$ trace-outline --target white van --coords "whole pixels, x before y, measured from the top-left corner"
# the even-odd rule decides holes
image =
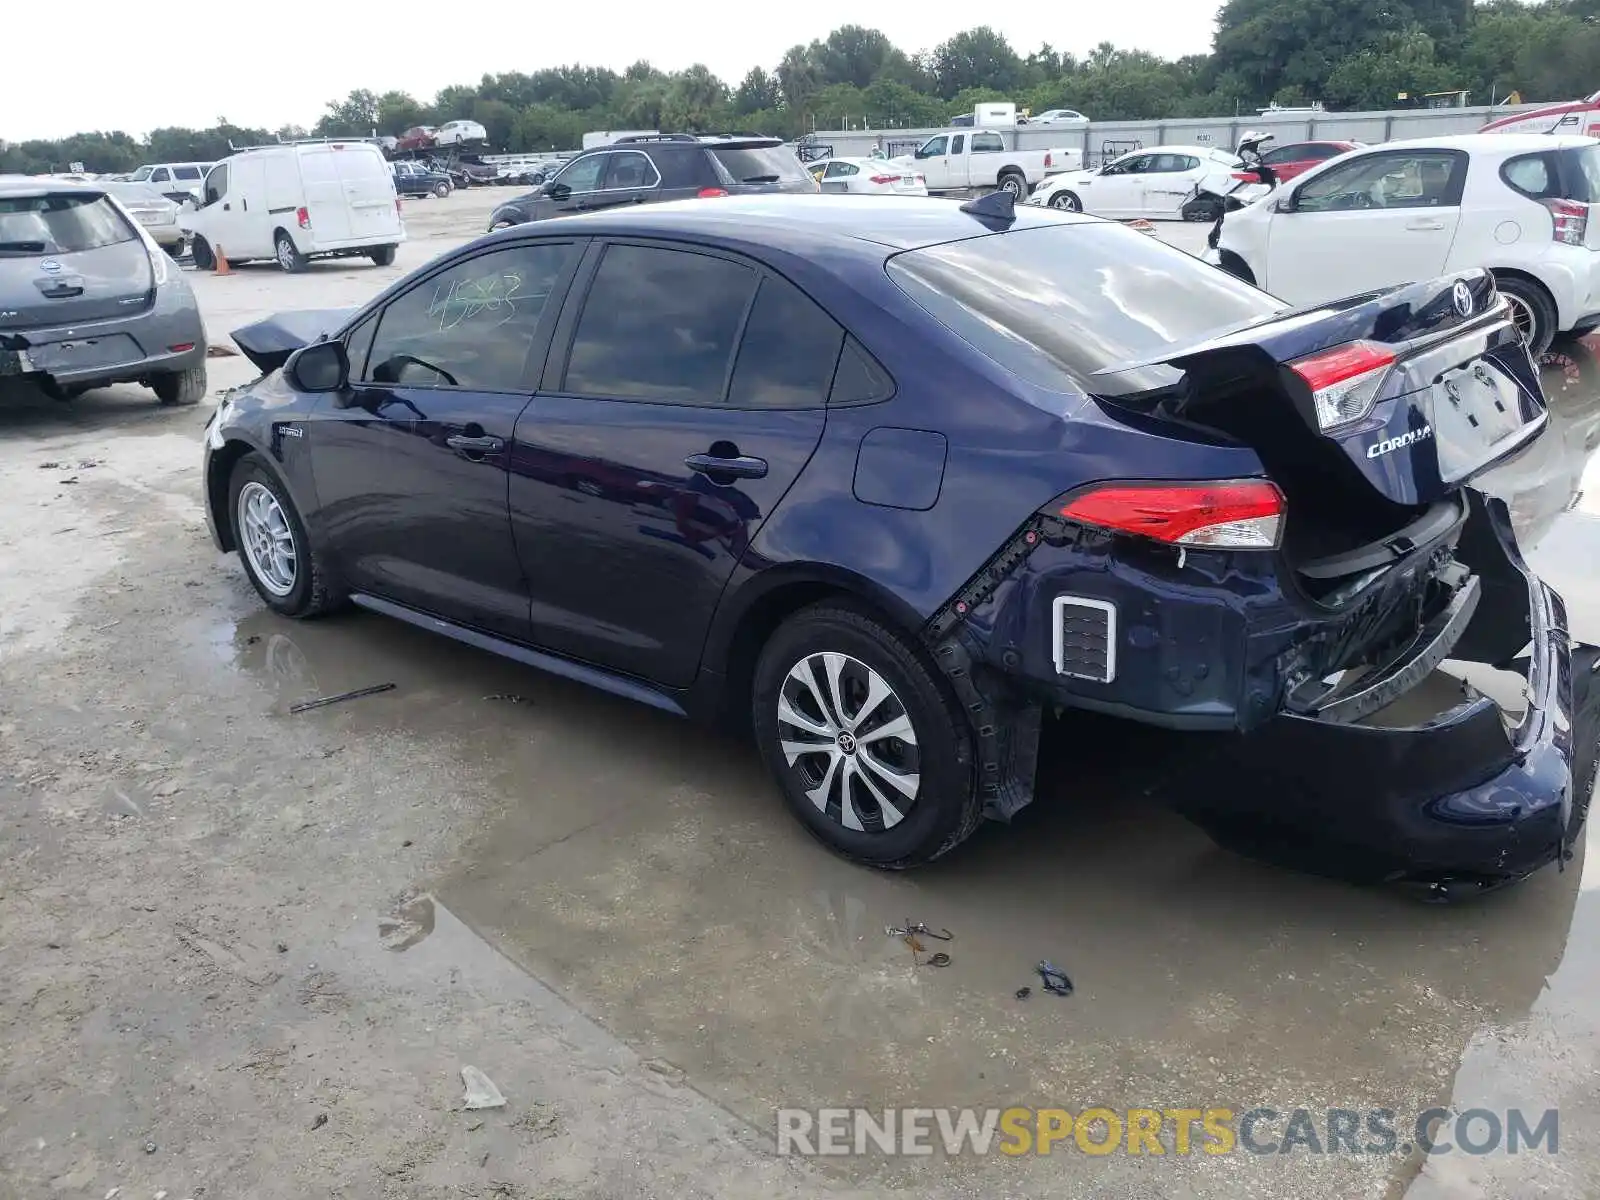
[[[219,248],[230,262],[271,257],[287,272],[301,271],[312,257],[366,256],[379,266],[393,263],[398,244],[405,239],[391,167],[377,146],[363,141],[317,141],[274,145],[241,151],[218,163],[206,177],[202,207],[179,218],[191,234],[196,267],[211,268]]]

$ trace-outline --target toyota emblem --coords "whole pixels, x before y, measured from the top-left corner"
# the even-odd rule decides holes
[[[1470,287],[1465,281],[1457,281],[1454,285],[1452,291],[1452,298],[1454,307],[1460,316],[1465,317],[1470,316],[1473,309],[1473,299]]]
[[[53,259],[46,259],[41,261],[39,265],[41,270],[48,273],[54,273],[58,272],[62,269],[60,263]]]

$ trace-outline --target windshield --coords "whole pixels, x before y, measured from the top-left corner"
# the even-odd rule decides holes
[[[891,279],[941,323],[997,363],[1035,385],[1051,390],[1108,394],[1109,380],[1090,380],[1097,371],[1161,357],[1164,351],[1279,313],[1283,302],[1150,236],[1112,224],[1076,222],[979,237],[898,254],[887,265]],[[1161,366],[1120,374],[1114,388],[1119,393],[1168,386],[1181,376],[1176,369]]]
[[[0,255],[66,253],[90,250],[137,239],[138,235],[106,197],[98,194],[51,194],[26,197],[0,197]]]
[[[751,183],[808,182],[809,177],[793,153],[782,146],[743,148],[711,147],[711,153],[736,182]]]
[[[154,170],[153,166],[141,166],[130,176],[130,180],[135,181],[143,181],[148,179]]]

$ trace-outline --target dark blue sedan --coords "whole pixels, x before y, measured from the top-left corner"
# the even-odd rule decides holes
[[[528,225],[489,235],[422,268],[358,311],[286,314],[234,334],[266,375],[224,400],[206,435],[206,505],[219,548],[239,555],[264,603],[288,617],[313,617],[348,601],[666,710],[749,727],[792,812],[839,854],[879,867],[906,868],[945,855],[988,817],[1006,820],[1031,801],[1042,717],[1063,710],[1050,735],[1070,739],[1081,708],[1184,732],[1197,744],[1182,809],[1232,845],[1267,834],[1319,850],[1316,866],[1349,876],[1474,889],[1517,878],[1562,855],[1584,817],[1595,748],[1572,733],[1588,672],[1575,679],[1562,601],[1524,567],[1504,508],[1468,482],[1539,435],[1547,418],[1537,375],[1488,274],[1474,272],[1301,311],[1117,223],[983,201],[776,196],[689,201]],[[1446,657],[1513,667],[1527,676],[1529,706],[1515,718],[1474,694],[1430,705],[1421,684]]]

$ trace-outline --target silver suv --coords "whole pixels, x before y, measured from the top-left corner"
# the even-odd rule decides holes
[[[0,179],[0,377],[27,377],[57,398],[66,399],[94,387],[134,380],[152,388],[163,405],[196,404],[206,393],[206,339],[194,293],[174,263],[120,203],[98,185],[15,177]]]

